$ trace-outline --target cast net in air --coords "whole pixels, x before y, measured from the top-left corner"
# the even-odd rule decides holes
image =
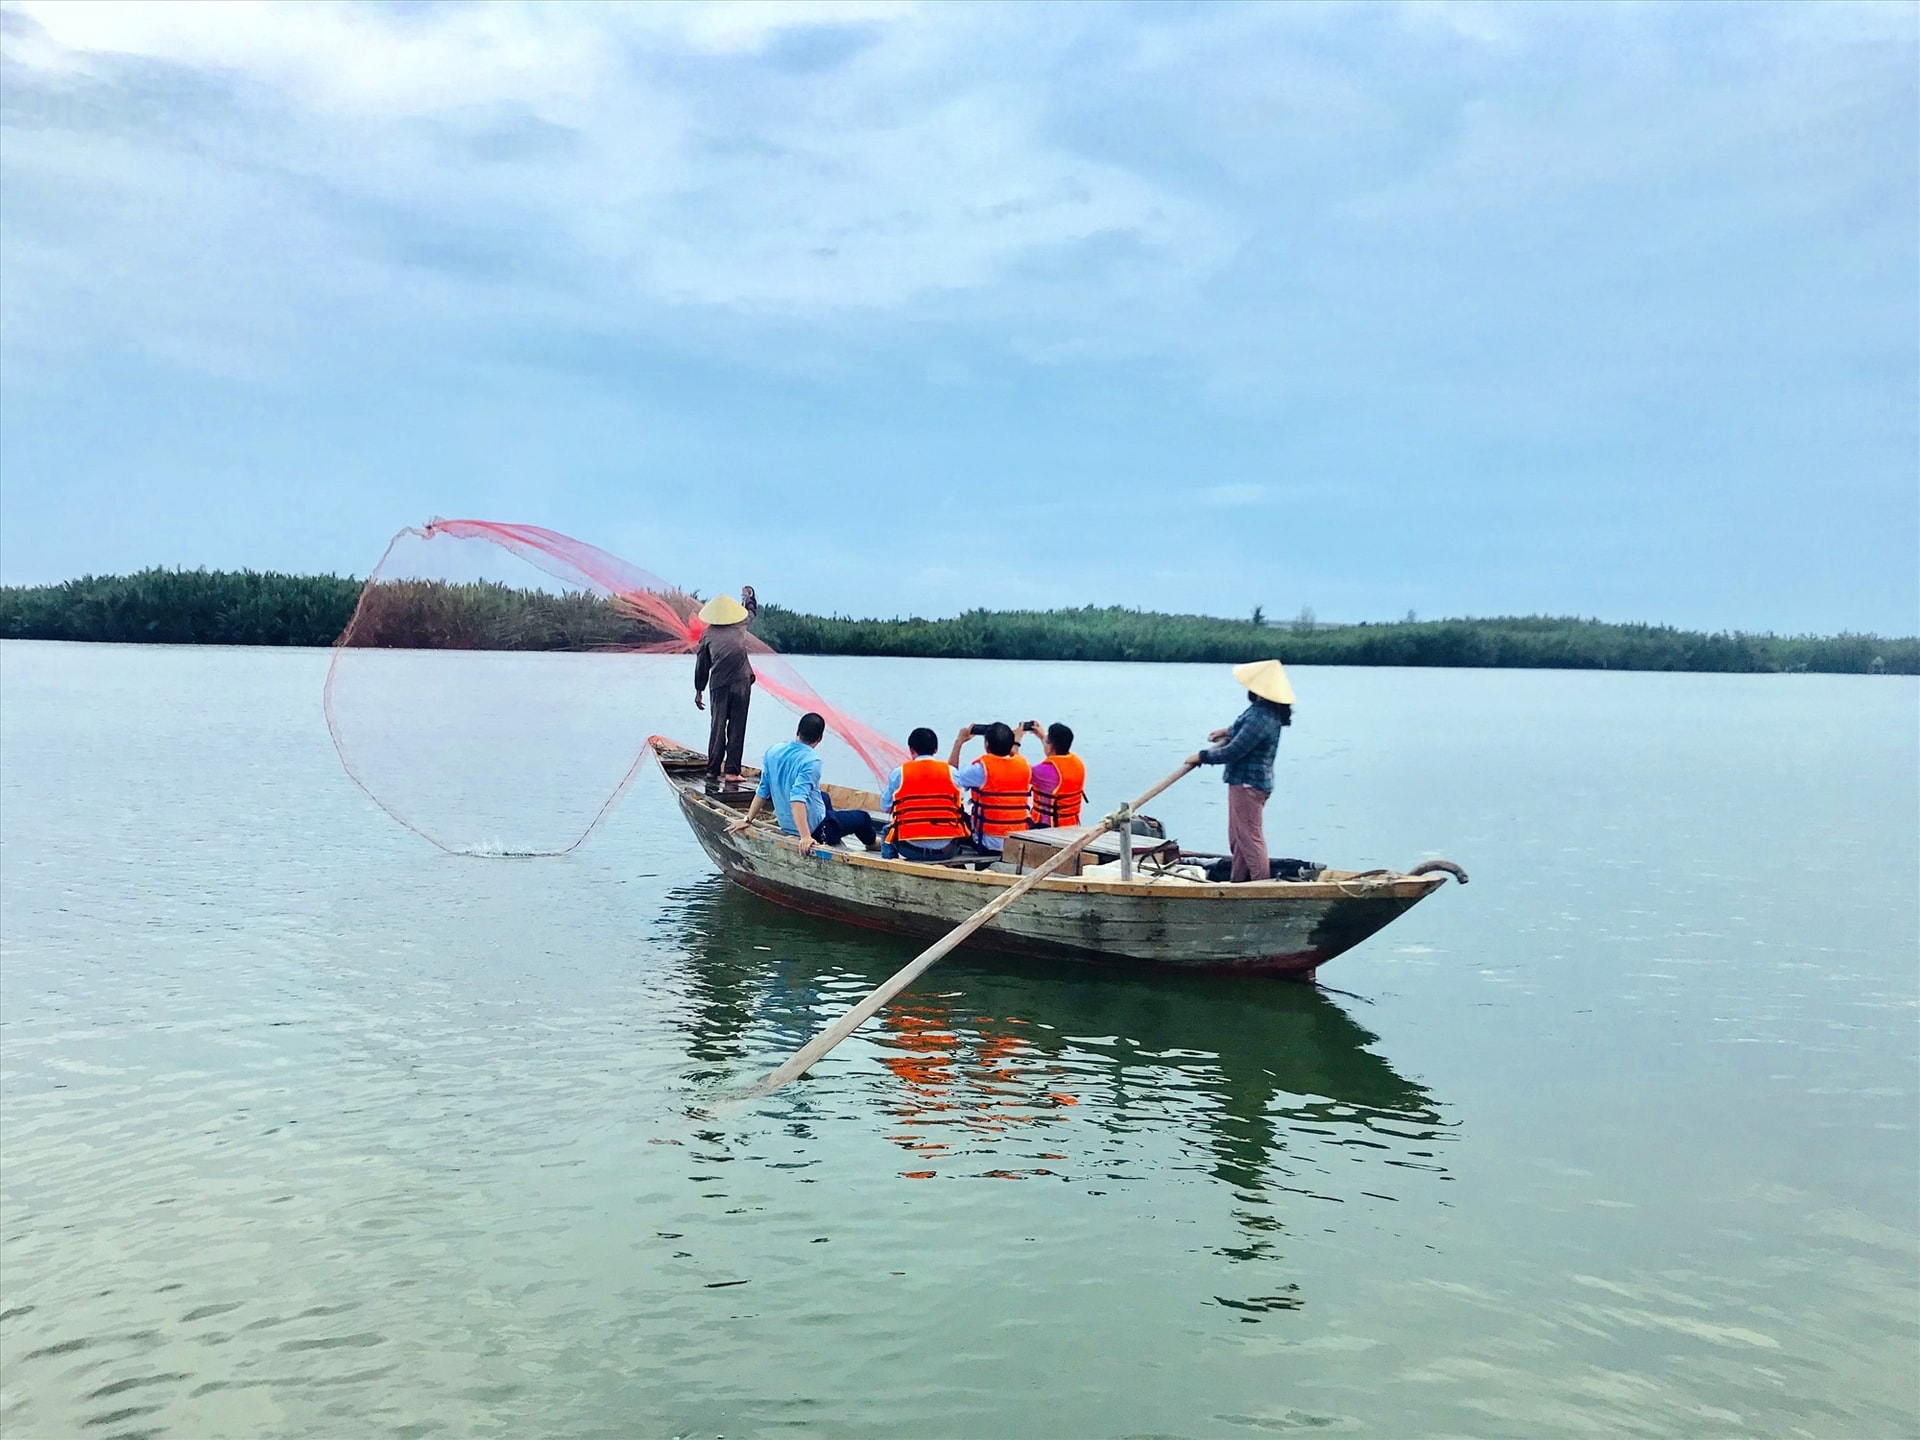
[[[692,657],[704,629],[696,596],[607,552],[542,527],[473,520],[438,520],[397,534],[368,580],[332,656],[324,694],[328,728],[347,773],[387,814],[446,851],[463,854],[529,856],[562,854],[577,848],[612,811],[643,765],[655,732],[677,733],[698,748],[706,744],[707,716],[692,708]],[[878,780],[906,756],[901,746],[823,699],[788,662],[755,636],[749,642],[756,682],[749,742],[755,751],[790,732],[790,722],[768,725],[763,707],[772,699],[796,713],[816,710],[827,719],[831,746],[844,745]]]

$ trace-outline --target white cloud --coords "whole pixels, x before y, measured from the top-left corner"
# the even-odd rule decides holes
[[[229,449],[249,464],[393,478],[458,509],[574,485],[577,524],[599,538],[642,535],[671,510],[687,537],[707,535],[685,476],[758,478],[757,504],[803,475],[834,487],[830,529],[794,548],[808,570],[890,587],[894,476],[971,514],[981,475],[1046,482],[1017,491],[1042,528],[1070,515],[1085,553],[1023,563],[1030,579],[969,573],[952,604],[1110,595],[1124,555],[1169,548],[1227,607],[1363,612],[1338,555],[1389,577],[1390,611],[1436,608],[1439,592],[1392,589],[1435,561],[1426,542],[1443,496],[1471,561],[1561,553],[1555,496],[1613,515],[1676,552],[1723,545],[1732,570],[1779,574],[1772,551],[1740,527],[1790,512],[1779,501],[1840,474],[1872,500],[1843,510],[1911,533],[1916,11],[1911,6],[0,4],[0,354],[7,396],[9,543],[31,547],[90,470],[97,494],[190,494]],[[1287,606],[1267,579],[1270,529],[1253,523],[1286,505]],[[1849,566],[1889,593],[1912,593],[1910,545],[1895,569]],[[1379,521],[1355,530],[1339,505],[1352,498]]]
[[[341,295],[342,278],[394,264],[441,273],[416,277],[430,295],[469,286],[468,307],[498,305],[509,288],[569,325],[649,325],[649,307],[709,307],[791,315],[892,310],[928,296],[988,289],[1034,263],[1107,242],[1174,277],[1203,271],[1228,253],[1222,226],[1193,199],[1050,139],[1044,86],[983,71],[967,58],[980,26],[959,12],[848,4],[645,6],[459,5],[419,11],[386,6],[25,2],[11,7],[3,46],[14,84],[47,116],[88,110],[83,146],[64,144],[58,119],[9,132],[7,166],[78,195],[81,210],[119,210],[157,174],[193,173],[192,202],[254,212],[251,252],[222,257],[231,274],[300,270],[261,285]],[[129,271],[142,250],[171,268],[169,237],[140,227],[103,233],[70,219],[61,243],[75,253],[107,247]],[[178,88],[190,76],[206,113],[186,110],[152,133],[146,91]],[[58,275],[37,269],[38,248],[9,240],[17,285],[59,285]],[[138,157],[132,166],[75,152],[90,146]],[[325,231],[324,263],[308,248]]]
[[[28,41],[22,55],[38,64],[71,67],[84,53],[134,56],[239,76],[287,92],[324,111],[382,118],[433,114],[468,106],[509,103],[562,112],[607,85],[630,46],[713,54],[755,55],[783,35],[820,25],[877,25],[903,17],[912,7],[895,3],[853,4],[841,0],[639,5],[458,4],[424,9],[287,0],[242,4],[219,0],[18,0],[8,8],[31,19],[59,51]]]
[[[324,4],[231,4],[213,0],[149,3],[145,0],[83,0],[65,3],[25,0],[14,7],[66,51],[68,69],[86,54],[131,56],[232,75],[285,92],[302,103],[338,113],[398,117],[505,99],[551,104],[565,94],[567,78],[591,83],[600,58],[593,27],[544,23],[536,10],[484,5],[452,7],[415,16],[395,8]]]
[[[770,367],[830,372],[874,336],[939,331],[981,339],[980,356],[1067,372],[1115,362],[1172,364],[1240,413],[1358,393],[1377,419],[1478,412],[1500,428],[1615,424],[1605,407],[1662,367],[1700,376],[1729,347],[1737,361],[1883,302],[1871,270],[1911,234],[1905,212],[1871,234],[1872,185],[1884,186],[1889,150],[1862,143],[1846,117],[1911,114],[1912,12],[1901,7],[1787,7],[1746,16],[1710,8],[1318,7],[1083,8],[809,4],[638,5],[22,4],[4,7],[6,348],[132,347],[231,372],[291,364],[307,349],[431,334],[446,350],[493,326],[711,348]],[[1751,256],[1792,227],[1785,244],[1850,255],[1797,307]],[[1242,484],[1215,505],[1261,504]]]

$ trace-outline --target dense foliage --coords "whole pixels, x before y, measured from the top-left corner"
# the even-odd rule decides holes
[[[90,576],[56,585],[37,587],[0,587],[0,637],[120,642],[320,646],[331,645],[351,615],[363,583],[350,577],[289,575],[270,572],[220,572],[155,569],[126,576]]]
[[[755,630],[783,652],[1033,659],[1237,662],[1277,654],[1290,664],[1609,669],[1745,672],[1800,670],[1840,673],[1920,673],[1920,640],[1851,635],[1828,637],[1698,633],[1656,626],[1544,617],[1445,620],[1338,625],[1311,622],[1274,624],[1107,608],[1041,612],[972,611],[952,619],[883,621],[803,616],[767,607]]]
[[[1282,624],[1104,608],[1040,612],[971,611],[948,619],[865,620],[807,615],[767,606],[754,627],[773,648],[787,653],[1016,659],[1234,662],[1277,654],[1291,664],[1560,668],[1740,672],[1920,673],[1920,638],[1822,637],[1689,632],[1666,627],[1540,617],[1328,625],[1307,618]],[[361,591],[360,581],[334,576],[150,570],[123,577],[92,577],[48,587],[0,587],[0,637],[208,644],[328,645],[344,630]],[[651,638],[612,604],[590,595],[523,591],[487,583],[401,582],[378,587],[362,620],[358,643],[417,648],[586,649],[627,644]]]

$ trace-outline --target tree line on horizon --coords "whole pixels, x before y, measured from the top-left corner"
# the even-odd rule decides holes
[[[858,619],[810,615],[764,604],[753,626],[760,637],[781,653],[900,657],[1234,663],[1278,653],[1288,664],[1642,670],[1742,673],[1787,672],[1920,674],[1920,637],[1826,636],[1680,631],[1674,627],[1540,616],[1344,624],[1245,620],[1100,607],[1047,611],[972,611],[946,619]],[[0,588],[0,638],[136,643],[331,646],[342,636],[365,586],[349,576],[152,569],[125,576],[91,576],[57,585]],[[523,590],[489,582],[394,581],[375,587],[354,643],[393,648],[580,650],[616,648],[656,638],[630,615],[594,593]]]

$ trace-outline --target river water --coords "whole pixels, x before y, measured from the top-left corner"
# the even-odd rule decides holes
[[[579,851],[550,861],[450,857],[396,825],[346,780],[319,716],[324,653],[7,644],[0,652],[0,1417],[8,1437],[421,1434],[1150,1436],[1360,1434],[1883,1436],[1920,1430],[1920,689],[1911,679],[1303,669],[1268,826],[1275,852],[1360,868],[1446,854],[1471,872],[1320,973],[1326,986],[1124,974],[960,955],[800,1084],[716,1123],[696,1107],[773,1062],[906,957],[910,946],[786,914],[719,882],[650,772]],[[1215,668],[820,660],[803,665],[823,694],[889,728],[1032,715],[1076,724],[1098,804],[1146,786],[1239,707]],[[425,747],[407,730],[448,810],[479,807],[516,763],[450,720]],[[1187,780],[1152,807],[1188,845],[1220,841],[1224,796],[1211,776]],[[639,725],[699,739],[681,660],[667,660]],[[463,657],[585,686],[604,658]],[[446,657],[394,656],[385,683],[406,690]],[[755,713],[755,750],[787,728],[772,706]]]

